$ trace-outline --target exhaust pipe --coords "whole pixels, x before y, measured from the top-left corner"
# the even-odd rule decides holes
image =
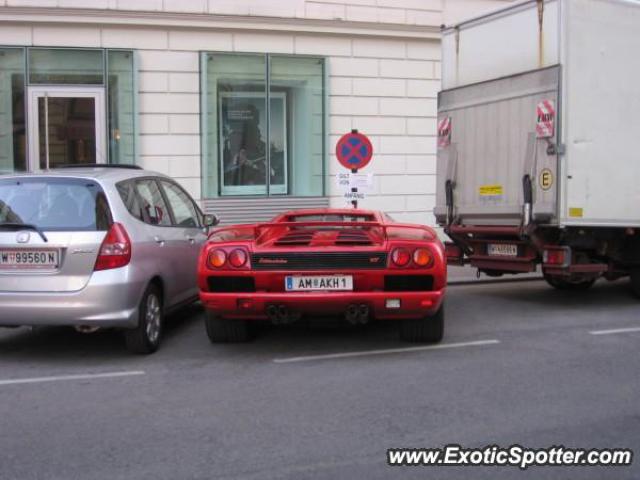
[[[274,305],[269,305],[266,310],[266,313],[269,319],[272,323],[277,324],[278,322],[278,307]]]
[[[278,320],[279,323],[286,324],[288,321],[289,317],[289,313],[287,307],[283,305],[279,305],[281,306],[278,306],[278,312],[277,316]]]
[[[370,314],[369,306],[365,304],[361,304],[359,307],[359,323],[364,324],[368,323],[369,319],[369,312]]]
[[[283,305],[269,305],[266,309],[266,313],[269,319],[274,325],[278,325],[294,323],[301,318],[301,314],[290,311],[287,306]]]
[[[360,311],[358,306],[354,304],[350,304],[347,308],[345,312],[345,317],[348,322],[353,325],[357,325],[359,322],[360,315]]]
[[[89,334],[97,332],[101,328],[97,326],[92,326],[80,325],[74,327],[77,332],[84,334]]]

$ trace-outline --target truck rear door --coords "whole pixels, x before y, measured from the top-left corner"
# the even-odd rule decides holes
[[[523,219],[525,199],[532,198],[532,220],[543,225],[557,222],[557,181],[560,73],[560,67],[556,66],[442,91],[439,96],[436,216],[439,224],[446,225],[449,211],[456,222],[467,225],[520,225]],[[531,197],[526,196],[526,181],[531,183]],[[451,195],[447,195],[447,184],[451,185]]]

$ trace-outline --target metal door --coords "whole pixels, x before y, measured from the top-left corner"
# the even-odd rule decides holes
[[[106,142],[105,107],[104,89],[93,87],[28,87],[28,139],[29,171],[43,170],[62,165],[76,164],[107,163]]]

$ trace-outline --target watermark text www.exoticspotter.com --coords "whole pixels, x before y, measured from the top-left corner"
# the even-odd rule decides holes
[[[569,448],[562,446],[536,449],[515,445],[505,448],[496,445],[492,445],[481,448],[464,448],[459,445],[451,444],[442,448],[420,449],[399,448],[387,450],[387,461],[390,466],[511,466],[525,470],[530,467],[537,466],[627,466],[633,463],[633,451],[629,449],[595,449]]]

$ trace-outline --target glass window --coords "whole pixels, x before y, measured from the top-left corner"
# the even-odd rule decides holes
[[[272,174],[272,194],[287,193],[296,196],[323,196],[324,123],[323,60],[316,58],[270,56],[270,95],[271,99],[270,122],[270,166]]]
[[[111,214],[106,197],[100,186],[90,181],[64,178],[51,178],[43,179],[35,178],[33,179],[12,179],[0,180],[0,223],[18,223],[33,224],[47,231],[106,231],[111,224]]]
[[[213,161],[205,162],[204,178],[206,196],[256,194],[266,194],[266,147],[267,143],[266,72],[266,60],[264,56],[216,54],[207,54],[206,59],[207,74],[206,79],[207,124],[206,138],[208,156]]]
[[[332,214],[304,214],[292,215],[287,218],[287,221],[292,222],[371,222],[375,221],[374,215],[356,215],[336,213]]]
[[[108,126],[109,132],[109,163],[128,164],[135,164],[135,94],[134,51],[107,51],[107,59]]]
[[[202,71],[204,125],[203,152],[203,191],[206,198],[230,195],[286,195],[323,196],[324,150],[324,61],[317,58],[222,54],[204,54]],[[271,73],[267,83],[267,70]]]
[[[29,84],[63,85],[99,85],[104,84],[104,59],[102,50],[68,49],[29,48]]]
[[[157,184],[154,180],[141,180],[136,182],[136,189],[142,203],[141,208],[143,212],[146,222],[152,225],[165,226],[171,226],[171,221],[168,209]]]
[[[194,204],[188,194],[180,187],[170,182],[162,181],[162,185],[173,214],[175,225],[183,227],[191,227],[195,228],[199,227],[199,219],[197,211]]]
[[[24,50],[20,48],[1,48],[0,53],[0,174],[26,170],[26,144],[24,74],[25,67],[24,58]]]
[[[116,187],[121,198],[125,206],[131,215],[141,221],[144,221],[144,214],[139,201],[139,197],[136,195],[133,183],[134,182],[128,181],[116,183]]]
[[[94,98],[88,97],[38,97],[38,108],[39,136],[39,164],[41,169],[52,168],[67,164],[75,164],[96,163],[97,159],[96,140],[96,103]],[[44,133],[48,127],[49,135]]]
[[[95,124],[98,105],[101,111],[105,106],[96,104],[92,99],[79,96],[51,96],[48,101],[49,157],[51,163],[85,163],[102,162],[135,164],[136,121],[135,117],[136,89],[135,52],[128,50],[74,49],[30,47],[26,48],[9,47],[0,49],[0,174],[28,170],[27,141],[36,152],[35,145],[40,147],[39,151],[42,157],[46,149],[44,135],[39,138],[28,138],[25,112],[27,100],[25,84],[55,86],[72,85],[79,90],[84,86],[105,89],[105,100],[107,115],[108,159],[105,152],[96,150]],[[37,107],[30,112],[39,124],[39,132],[44,133],[44,100],[39,98]],[[46,166],[42,159],[34,158],[34,166]],[[104,113],[100,111],[101,124]]]

